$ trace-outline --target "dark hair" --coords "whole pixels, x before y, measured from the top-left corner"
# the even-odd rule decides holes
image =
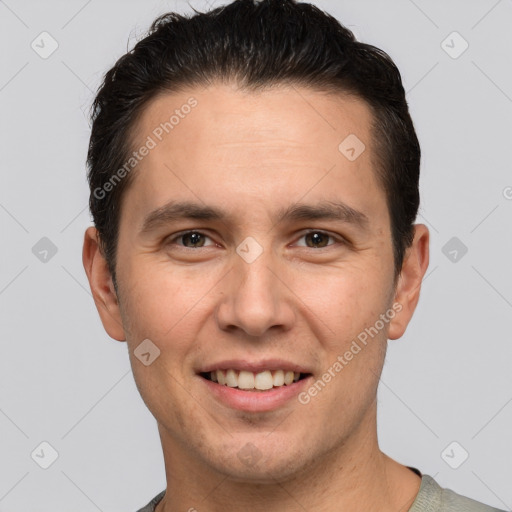
[[[169,12],[155,20],[145,38],[140,41],[107,72],[92,107],[92,129],[87,160],[90,191],[90,209],[101,239],[101,247],[115,282],[115,265],[119,223],[123,193],[133,179],[133,173],[122,173],[123,179],[112,181],[130,156],[132,134],[137,120],[146,104],[162,92],[183,90],[195,86],[205,86],[216,81],[235,81],[240,87],[254,90],[280,84],[291,84],[334,93],[349,93],[368,103],[373,115],[372,129],[376,174],[385,191],[390,215],[396,278],[400,273],[406,248],[411,245],[414,233],[414,223],[419,205],[419,182],[420,148],[409,112],[399,71],[389,56],[376,47],[356,41],[354,35],[334,18],[308,3],[298,3],[294,0],[236,0],[206,13],[197,13],[188,17]]]

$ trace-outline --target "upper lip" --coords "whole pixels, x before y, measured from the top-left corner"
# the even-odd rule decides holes
[[[274,370],[293,371],[299,373],[312,373],[310,369],[303,365],[280,359],[268,359],[257,361],[249,361],[245,359],[229,359],[205,365],[198,370],[198,373],[205,373],[217,370],[226,370],[231,369],[242,370],[257,373],[267,370],[273,371]]]

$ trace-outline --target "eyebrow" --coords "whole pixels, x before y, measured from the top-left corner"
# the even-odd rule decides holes
[[[303,204],[293,204],[286,208],[278,210],[276,217],[277,223],[298,221],[333,220],[351,224],[362,229],[368,229],[369,219],[366,214],[353,208],[341,201],[322,201],[313,205]],[[225,210],[203,204],[189,201],[171,201],[166,204],[150,212],[144,219],[141,232],[146,233],[176,221],[184,219],[227,222],[231,216]]]
[[[180,220],[188,219],[209,221],[216,220],[223,221],[228,215],[219,209],[198,203],[187,201],[178,202],[171,201],[161,207],[154,210],[145,217],[142,227],[141,232],[149,232],[162,226]]]
[[[353,208],[341,201],[322,201],[314,205],[302,204],[295,204],[281,211],[278,215],[279,221],[319,220],[329,220],[340,221],[348,224],[352,224],[362,229],[367,229],[369,225],[369,219],[367,215],[360,211]]]

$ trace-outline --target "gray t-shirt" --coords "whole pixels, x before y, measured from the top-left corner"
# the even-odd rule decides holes
[[[455,493],[451,490],[441,488],[433,478],[428,475],[423,475],[415,468],[410,468],[422,477],[420,489],[413,503],[408,512],[505,512],[505,511],[488,506],[479,502]],[[164,490],[149,503],[137,512],[154,512],[156,505],[160,502],[166,492]]]

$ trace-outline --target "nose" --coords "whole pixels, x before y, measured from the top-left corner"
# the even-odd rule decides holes
[[[279,274],[278,266],[271,256],[264,251],[255,261],[248,263],[238,256],[235,257],[234,267],[224,283],[224,292],[222,301],[218,306],[216,312],[217,323],[221,329],[233,331],[239,330],[252,337],[262,337],[267,331],[280,329],[284,331],[291,329],[295,319],[295,315],[292,302],[293,296],[289,286]]]

